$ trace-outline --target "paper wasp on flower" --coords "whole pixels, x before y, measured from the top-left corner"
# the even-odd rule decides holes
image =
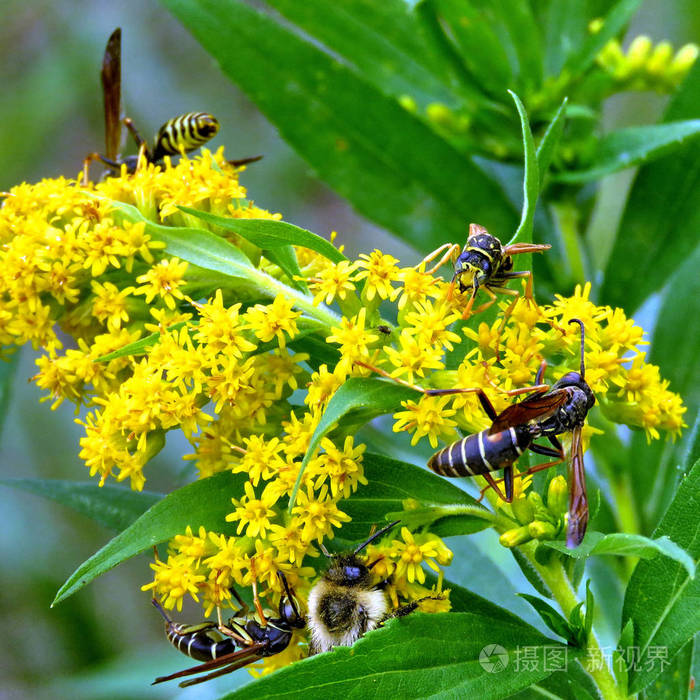
[[[455,267],[450,289],[457,283],[462,293],[472,290],[469,299],[463,311],[463,319],[490,307],[497,299],[496,293],[515,297],[505,314],[504,319],[508,317],[521,293],[506,286],[508,281],[519,278],[527,278],[525,297],[532,301],[532,273],[528,271],[514,272],[512,255],[525,253],[542,252],[551,248],[549,244],[518,243],[503,246],[499,239],[492,235],[482,226],[471,222],[469,229],[469,236],[463,248],[457,244],[446,243],[428,255],[420,264],[426,265],[441,256],[437,263],[425,272],[433,274],[450,259]],[[483,289],[490,299],[474,309],[473,306],[478,290]]]
[[[181,687],[191,686],[229,673],[248,665],[262,658],[280,653],[289,646],[295,629],[302,629],[306,624],[298,603],[283,573],[279,572],[285,591],[280,600],[278,608],[278,617],[274,617],[272,612],[263,610],[258,596],[256,582],[253,583],[255,613],[251,612],[248,606],[232,587],[232,591],[240,607],[225,625],[222,621],[220,609],[218,622],[210,621],[189,625],[173,622],[156,599],[151,600],[164,618],[167,638],[178,650],[203,663],[173,674],[156,678],[155,684],[198,673],[210,672],[203,676],[179,683]]]
[[[138,131],[130,118],[121,116],[121,28],[116,28],[108,40],[103,57],[101,72],[105,118],[105,154],[93,153],[89,154],[84,161],[83,174],[84,185],[88,180],[88,166],[94,160],[99,160],[117,173],[124,164],[128,173],[135,173],[142,158],[147,163],[159,163],[166,155],[174,156],[189,152],[203,145],[215,136],[219,130],[219,122],[213,115],[202,112],[190,112],[168,120],[159,129],[154,140],[154,144],[151,149]],[[118,153],[122,135],[121,127],[124,123],[134,139],[139,150],[137,155],[122,157]],[[234,166],[239,166],[259,160],[263,156],[256,156],[227,162]]]

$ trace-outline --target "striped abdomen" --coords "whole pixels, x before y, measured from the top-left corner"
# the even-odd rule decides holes
[[[488,429],[466,437],[444,448],[432,456],[428,463],[429,468],[440,475],[448,477],[475,476],[491,472],[512,465],[529,445],[532,439],[524,426],[515,426],[489,436]]]
[[[172,622],[166,625],[166,634],[169,641],[181,652],[196,660],[207,661],[219,658],[235,651],[236,647],[233,639],[226,637],[217,640],[210,632],[217,627],[212,623],[204,623],[200,625],[186,625]]]
[[[197,148],[205,143],[215,136],[219,129],[219,124],[216,118],[209,113],[191,112],[169,120],[160,128],[156,136],[153,155],[154,163],[160,160],[166,155],[179,155],[182,151],[188,152]]]

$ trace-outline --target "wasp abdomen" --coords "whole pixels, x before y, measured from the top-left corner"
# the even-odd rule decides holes
[[[428,463],[429,468],[440,475],[448,477],[458,477],[480,475],[501,469],[512,464],[528,446],[532,440],[526,431],[517,431],[512,427],[506,430],[489,435],[488,429],[466,437],[444,448],[431,457]]]
[[[178,650],[196,660],[207,661],[219,658],[235,651],[236,647],[234,640],[230,638],[219,640],[214,638],[203,629],[187,632],[188,626],[172,623],[167,628],[167,638]]]
[[[179,155],[182,151],[189,152],[201,146],[215,136],[219,129],[219,122],[212,114],[198,112],[184,114],[169,120],[160,128],[156,137],[153,156],[153,161],[158,161],[166,155]]]

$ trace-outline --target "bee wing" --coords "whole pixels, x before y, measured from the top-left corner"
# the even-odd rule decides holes
[[[508,407],[497,416],[489,430],[489,434],[497,433],[517,425],[522,425],[534,420],[542,420],[548,417],[567,401],[569,394],[566,387],[543,393],[536,394]]]
[[[589,515],[582,444],[582,431],[580,427],[572,431],[571,454],[568,473],[569,483],[569,520],[567,530],[567,547],[574,548],[580,544],[585,534]]]
[[[216,676],[223,675],[238,669],[256,660],[260,657],[260,651],[267,645],[263,643],[254,643],[244,648],[223,656],[217,659],[213,659],[181,671],[165,676],[157,677],[152,684],[153,685],[186,676],[224,667],[215,673],[189,681],[182,685],[193,685],[210,679]]]
[[[105,143],[106,149],[105,156],[111,160],[116,159],[120,147],[121,129],[121,29],[117,27],[109,38],[104,53],[101,72],[105,117]]]

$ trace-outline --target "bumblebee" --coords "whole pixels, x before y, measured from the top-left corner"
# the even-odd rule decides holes
[[[94,160],[100,160],[117,174],[124,165],[128,173],[135,173],[141,158],[148,163],[158,163],[167,155],[173,156],[189,152],[203,145],[215,136],[219,130],[219,122],[213,115],[203,112],[190,112],[166,121],[157,132],[152,150],[138,131],[130,118],[121,118],[121,29],[117,28],[108,39],[103,58],[101,72],[105,118],[105,154],[93,153],[89,154],[84,161],[83,180],[86,185],[88,178],[88,166]],[[118,153],[122,132],[122,124],[127,127],[139,149],[139,154],[121,158]],[[235,167],[259,160],[262,156],[229,161]]]
[[[400,521],[394,521],[371,536],[353,551],[332,555],[321,545],[322,551],[332,562],[321,578],[311,589],[308,599],[307,624],[311,637],[309,654],[312,655],[332,650],[335,646],[350,646],[367,632],[377,628],[389,618],[403,616],[417,609],[420,601],[416,601],[401,607],[392,612],[384,589],[389,583],[388,579],[373,584],[371,570],[379,560],[367,563],[358,555],[366,546],[395,526]]]

